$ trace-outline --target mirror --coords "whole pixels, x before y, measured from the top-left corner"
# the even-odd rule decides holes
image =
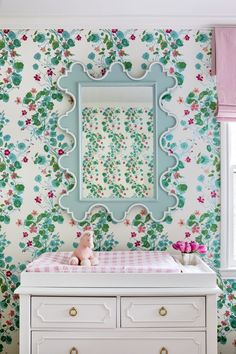
[[[68,72],[59,79],[58,84],[61,89],[73,97],[74,105],[71,111],[59,119],[60,126],[73,136],[75,143],[73,150],[61,157],[59,162],[63,168],[74,175],[76,182],[74,189],[61,197],[60,204],[77,220],[83,220],[86,216],[86,212],[91,210],[95,206],[103,206],[110,212],[114,220],[119,221],[124,219],[126,213],[133,205],[141,205],[147,209],[154,220],[160,220],[168,211],[176,206],[177,200],[175,196],[170,194],[163,186],[162,181],[165,172],[176,164],[175,156],[169,156],[162,146],[162,135],[175,125],[175,119],[164,110],[161,105],[161,97],[168,88],[175,86],[175,79],[162,72],[161,64],[153,63],[145,76],[139,79],[134,79],[126,72],[122,64],[114,63],[104,77],[97,79],[90,77],[81,63],[74,63]]]
[[[154,181],[156,174],[154,171],[153,158],[154,149],[153,122],[153,91],[152,87],[139,87],[121,86],[117,87],[113,86],[109,87],[103,86],[98,88],[91,86],[82,86],[81,91],[82,125],[82,142],[81,146],[82,172],[82,178],[81,199],[125,199],[154,198]]]

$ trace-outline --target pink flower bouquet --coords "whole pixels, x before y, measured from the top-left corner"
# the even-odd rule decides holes
[[[194,241],[189,241],[191,242],[185,241],[177,241],[176,243],[172,244],[172,246],[175,250],[179,250],[182,253],[193,253],[206,254],[207,250],[207,246],[205,245],[199,244],[198,242]]]

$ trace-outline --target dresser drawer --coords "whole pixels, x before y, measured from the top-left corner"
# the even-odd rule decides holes
[[[205,334],[202,332],[197,332],[183,333],[179,332],[175,333],[156,332],[151,334],[149,333],[137,332],[125,333],[121,334],[117,332],[103,335],[100,333],[95,332],[87,333],[79,333],[63,332],[59,333],[49,332],[37,332],[32,333],[32,354],[51,354],[49,353],[61,354],[144,354],[205,354]]]
[[[87,328],[116,328],[116,297],[33,297],[31,306],[32,306],[31,318],[32,328]]]
[[[205,297],[123,297],[121,300],[121,327],[180,327],[205,327]]]

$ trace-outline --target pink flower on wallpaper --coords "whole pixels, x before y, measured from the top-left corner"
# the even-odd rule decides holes
[[[41,80],[41,76],[39,74],[35,74],[34,77],[34,78],[36,81],[40,81]]]
[[[172,29],[166,29],[166,33],[171,33],[172,31]]]
[[[92,228],[90,225],[86,225],[83,229],[84,231],[88,231],[93,229]]]
[[[16,301],[19,299],[19,295],[17,294],[13,294],[13,300]]]
[[[185,237],[188,238],[191,236],[191,233],[187,231],[186,233],[185,231]]]
[[[25,123],[27,124],[25,125],[30,125],[31,123],[31,119],[26,119]]]
[[[23,237],[25,237],[23,238],[28,237],[28,232],[23,232]]]
[[[32,233],[37,233],[37,227],[35,225],[31,225],[29,230],[31,234]]]
[[[120,50],[118,53],[119,57],[120,55],[121,57],[125,55],[125,51],[124,50]]]
[[[112,33],[114,33],[114,34],[118,32],[118,29],[112,29]]]
[[[29,38],[25,35],[25,34],[20,38],[25,41]]]
[[[17,54],[17,52],[13,50],[13,51],[10,52],[10,56],[13,57],[15,57]],[[9,44],[10,46],[10,43]]]
[[[8,149],[4,150],[4,154],[5,156],[9,156],[10,155],[10,151],[11,150]]]
[[[13,179],[16,179],[18,176],[19,175],[15,172],[14,171],[11,175],[12,180]]]
[[[233,294],[229,294],[228,296],[228,300],[232,301],[233,299],[234,301],[234,295]]]
[[[190,125],[194,124],[194,119],[192,118],[188,120],[188,124]]]
[[[211,197],[214,198],[216,198],[217,195],[215,191],[212,191],[211,193]]]
[[[58,155],[63,155],[64,154],[64,150],[63,149],[59,149],[58,151]]]
[[[172,67],[169,68],[169,73],[172,74],[175,72],[174,68]]]
[[[64,32],[64,29],[57,29],[57,32],[61,34],[62,33]]]
[[[204,203],[205,201],[206,200],[202,197],[200,195],[197,199],[199,203]]]
[[[35,202],[40,204],[42,201],[42,199],[38,196],[34,199],[35,201]]]
[[[184,115],[186,115],[190,114],[190,111],[186,109],[185,111],[184,109]]]
[[[79,231],[76,232],[76,237],[79,238],[81,237],[82,233]]]
[[[139,233],[144,233],[146,231],[146,227],[145,226],[139,225],[138,230]]]
[[[182,219],[181,218],[178,222],[179,225],[182,226],[184,225],[184,220]]]
[[[136,37],[133,33],[130,37],[131,40],[135,40],[136,38]]]
[[[192,103],[191,108],[192,111],[197,111],[199,108],[199,104],[195,103]]]
[[[140,214],[143,216],[147,214],[147,210],[145,209],[141,209]]]
[[[7,34],[11,31],[8,29],[4,29],[3,32],[5,34]]]
[[[27,244],[28,247],[31,247],[32,245],[32,241],[28,241]]]
[[[222,322],[221,320],[221,324],[224,326],[228,325],[227,324],[227,321],[223,320]]]
[[[76,40],[80,41],[82,38],[79,33],[75,38],[76,38]]]
[[[189,157],[190,156],[186,157],[185,161],[188,163],[191,162],[191,158]]]
[[[129,219],[125,219],[124,223],[127,227],[128,226],[130,225],[130,220]]]
[[[174,178],[177,179],[181,177],[181,176],[179,172],[175,172],[174,174]]]
[[[176,57],[181,54],[179,52],[178,50],[173,50],[172,54],[175,58]]]
[[[134,243],[135,247],[139,247],[141,244],[141,242],[139,241],[137,241]]]
[[[200,227],[196,225],[195,224],[192,228],[192,233],[199,233],[200,231]]]
[[[131,232],[131,237],[133,238],[137,236],[136,232]]]
[[[55,197],[54,196],[53,192],[51,191],[48,192],[48,197],[51,198]]]
[[[22,110],[22,116],[26,115],[27,113],[27,111],[26,110]]]
[[[203,81],[203,76],[199,74],[196,76],[196,78],[197,80],[202,81]]]
[[[75,226],[76,224],[75,220],[73,219],[72,218],[69,222],[69,223],[71,226]]]
[[[12,311],[9,311],[8,316],[13,317],[15,315],[15,311],[14,310],[10,310]]]
[[[51,68],[47,70],[47,74],[48,76],[52,76],[53,74],[53,72]]]
[[[29,111],[35,111],[36,109],[36,104],[30,103],[28,107],[29,109]]]
[[[190,38],[190,37],[187,33],[184,38],[184,39],[188,41]]]
[[[7,272],[6,270],[6,276],[9,277],[13,274],[12,273],[9,269]]]
[[[71,52],[68,50],[67,49],[64,53],[64,56],[67,57],[71,55]]]
[[[225,311],[224,315],[227,317],[230,316],[230,311],[226,310],[228,311]]]

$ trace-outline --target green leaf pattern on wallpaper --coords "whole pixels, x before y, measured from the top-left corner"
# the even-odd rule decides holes
[[[167,250],[176,239],[190,238],[208,244],[208,261],[218,269],[220,265],[219,234],[220,211],[219,204],[219,127],[214,116],[216,104],[215,80],[210,76],[211,54],[211,31],[176,30],[168,29],[151,31],[110,29],[96,31],[90,30],[69,30],[61,29],[37,31],[27,30],[15,31],[3,28],[0,32],[0,245],[0,284],[1,288],[0,303],[0,352],[15,353],[17,342],[17,331],[19,324],[17,296],[13,293],[19,282],[19,274],[31,260],[46,251],[69,250],[76,246],[83,231],[92,228],[95,233],[95,249],[100,250],[124,249],[137,250]],[[72,148],[74,141],[57,127],[58,117],[72,107],[71,98],[61,93],[56,86],[57,79],[76,60],[83,62],[92,76],[101,77],[113,62],[120,60],[133,76],[140,77],[153,61],[159,61],[169,73],[177,77],[178,85],[175,91],[163,97],[163,105],[177,117],[179,126],[163,135],[162,142],[169,152],[178,156],[178,165],[166,174],[163,181],[165,187],[177,195],[179,200],[178,209],[167,215],[161,223],[152,222],[146,210],[135,207],[122,223],[115,223],[104,210],[96,208],[85,221],[78,223],[71,219],[58,205],[58,197],[74,186],[74,179],[58,166],[58,158]],[[219,342],[225,343],[229,332],[235,329],[235,283],[226,280],[224,294],[219,299]],[[135,175],[131,171],[127,177],[133,182]],[[88,180],[88,188],[93,194],[99,192],[90,188]],[[119,144],[114,137],[114,145]]]

